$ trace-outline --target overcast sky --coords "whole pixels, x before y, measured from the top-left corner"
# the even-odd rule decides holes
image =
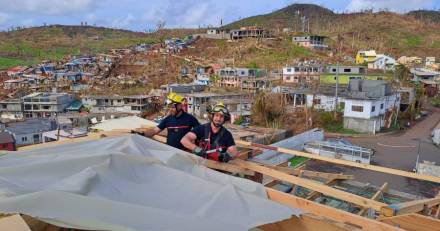
[[[294,3],[314,3],[338,12],[347,11],[358,11],[364,9],[387,9],[398,12],[405,12],[416,9],[440,9],[440,0],[316,0],[306,1],[284,0],[145,0],[57,0],[22,0],[18,1],[0,0],[0,30],[4,30],[13,26],[40,26],[44,23],[55,24],[78,25],[85,20],[89,25],[93,25],[142,31],[146,29],[154,29],[159,21],[163,20],[168,28],[207,26],[206,25],[218,26],[221,20],[226,24],[239,19],[255,15],[268,13]]]

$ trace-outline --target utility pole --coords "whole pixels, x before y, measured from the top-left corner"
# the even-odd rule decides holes
[[[335,97],[335,102],[334,115],[334,119],[338,118],[337,117],[337,113],[338,101],[338,92],[339,76],[339,62],[337,62],[336,75],[336,80]]]

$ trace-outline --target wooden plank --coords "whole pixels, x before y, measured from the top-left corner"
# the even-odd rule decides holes
[[[250,170],[264,174],[276,179],[287,182],[297,185],[320,192],[326,195],[359,205],[361,206],[374,208],[376,210],[381,211],[387,204],[375,201],[356,195],[333,188],[313,181],[312,180],[304,179],[281,172],[262,166],[250,162],[239,160],[232,160],[237,165]]]
[[[367,164],[358,163],[344,160],[327,157],[303,152],[284,148],[258,144],[244,141],[240,140],[236,140],[236,143],[245,146],[250,146],[259,147],[280,152],[297,156],[301,156],[309,158],[328,162],[353,167],[374,171],[379,172],[401,176],[415,179],[428,181],[438,183],[440,183],[440,177],[431,176],[395,169],[373,165]]]
[[[5,231],[9,230],[18,231],[31,231],[31,230],[27,224],[18,213],[14,215],[8,216],[0,218],[0,230],[5,230]]]
[[[386,181],[379,189],[371,198],[373,200],[378,200],[380,195],[381,195],[388,190],[388,184]],[[369,209],[364,207],[364,208],[361,209],[358,213],[358,215],[363,216],[364,214],[364,213]]]
[[[354,175],[348,175],[332,173],[319,172],[315,171],[305,170],[287,167],[269,165],[258,163],[259,165],[267,167],[287,174],[292,175],[298,176],[301,172],[303,177],[313,177],[325,179],[341,179],[345,180],[354,179]]]
[[[399,226],[399,227],[409,231],[440,231],[440,220],[418,214],[406,214],[404,215],[400,215],[381,219],[382,222],[395,226]]]
[[[305,212],[324,217],[343,223],[347,224],[351,224],[363,229],[363,230],[386,231],[405,231],[402,229],[388,225],[378,221],[359,216],[345,211],[340,210],[314,202],[295,196],[275,190],[276,189],[266,188],[266,191],[269,199],[294,208],[299,208]],[[320,231],[324,231],[322,228]]]
[[[258,230],[271,231],[324,231],[322,230],[329,231],[362,231],[359,228],[324,218],[311,214],[303,214],[299,217],[293,216],[289,219],[273,223],[267,224],[258,227],[257,226]]]
[[[437,197],[429,199],[417,200],[390,205],[387,207],[392,209],[393,213],[384,213],[385,216],[392,216],[405,214],[412,213],[416,213],[422,211],[426,208],[430,208],[432,207],[440,204],[440,197]]]
[[[314,200],[321,195],[322,195],[322,193],[315,191],[313,191],[305,198],[309,200]],[[327,180],[324,184],[328,186],[332,186],[332,185],[336,184],[338,179],[335,178]]]

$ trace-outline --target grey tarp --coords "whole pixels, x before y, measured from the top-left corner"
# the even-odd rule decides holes
[[[197,164],[201,159],[163,144],[137,135],[128,135],[123,137],[107,138],[94,141],[71,143],[27,151],[17,152],[0,157],[0,212],[26,214],[59,226],[84,229],[115,230],[246,230],[259,225],[289,218],[293,214],[299,215],[299,211],[268,200],[263,186],[254,182],[220,173]]]

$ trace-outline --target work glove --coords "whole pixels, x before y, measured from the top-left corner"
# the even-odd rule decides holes
[[[143,136],[144,136],[146,135],[142,132],[134,130],[129,131],[132,133],[130,134],[137,134]]]
[[[221,152],[219,155],[219,159],[218,157],[219,162],[227,163],[228,162],[232,159],[232,157],[229,153],[225,152]]]
[[[206,151],[199,147],[196,147],[193,151],[194,154],[203,158],[207,158],[207,156]]]

